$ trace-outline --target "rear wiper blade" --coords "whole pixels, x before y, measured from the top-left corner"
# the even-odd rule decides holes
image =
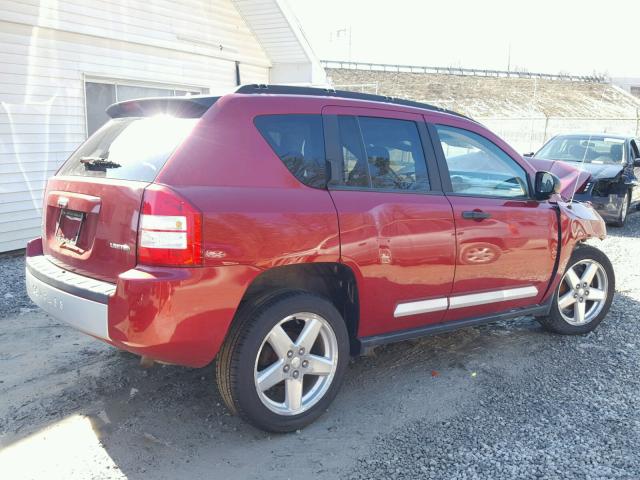
[[[108,160],[107,158],[94,156],[85,156],[80,159],[80,163],[84,165],[86,169],[91,170],[105,170],[108,168],[117,168],[122,166],[115,162]]]

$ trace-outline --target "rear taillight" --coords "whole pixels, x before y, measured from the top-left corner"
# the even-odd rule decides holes
[[[167,187],[154,184],[145,189],[138,231],[137,259],[139,264],[177,266],[194,266],[202,264],[202,213],[177,194]]]

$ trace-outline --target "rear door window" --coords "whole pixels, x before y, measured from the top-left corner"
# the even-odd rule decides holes
[[[304,184],[312,187],[321,188],[326,187],[326,163],[322,119],[321,115],[307,114],[287,114],[285,115],[265,115],[256,117],[254,122],[258,130],[276,154],[295,177]]]
[[[371,188],[372,184],[361,134],[359,125],[356,117],[352,116],[338,116],[338,125],[339,131],[340,149],[342,156],[342,179],[343,184],[350,187]]]
[[[416,123],[407,120],[373,117],[338,116],[339,139],[342,156],[342,173],[339,185],[361,189],[367,189],[391,191],[425,191],[430,189],[423,149]]]
[[[80,146],[61,168],[58,175],[80,176],[152,182],[175,149],[186,139],[198,120],[197,118],[179,118],[159,116],[160,117],[131,117],[112,119]]]

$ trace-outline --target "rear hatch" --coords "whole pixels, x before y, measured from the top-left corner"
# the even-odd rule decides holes
[[[120,273],[135,267],[139,216],[145,188],[152,183],[161,169],[174,151],[189,135],[199,118],[216,99],[190,99],[149,99],[125,102],[111,107],[108,112],[113,118],[88,139],[67,161],[55,176],[48,181],[44,202],[43,250],[53,262],[70,271],[114,283]]]

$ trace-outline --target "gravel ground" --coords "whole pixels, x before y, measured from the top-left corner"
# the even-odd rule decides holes
[[[8,317],[12,315],[20,313],[22,309],[30,309],[34,307],[27,295],[24,286],[24,259],[22,255],[8,254],[0,258],[0,270],[2,273],[2,279],[0,282],[0,319]]]
[[[530,317],[379,348],[374,356],[353,360],[344,387],[328,413],[304,431],[288,435],[267,435],[244,424],[225,410],[214,387],[212,370],[161,366],[148,370],[137,368],[137,358],[93,340],[49,318],[31,305],[23,290],[22,257],[0,257],[3,281],[0,285],[0,463],[12,474],[6,478],[52,477],[67,478],[145,479],[182,478],[324,478],[563,479],[639,478],[640,469],[640,417],[637,406],[640,395],[640,263],[636,252],[640,249],[640,214],[633,214],[624,229],[611,229],[605,242],[596,242],[613,260],[617,278],[617,293],[611,312],[597,331],[586,336],[566,337],[546,333]],[[55,450],[56,438],[64,438],[65,450]],[[39,456],[42,449],[56,452],[54,456]],[[90,426],[82,431],[81,420]]]

